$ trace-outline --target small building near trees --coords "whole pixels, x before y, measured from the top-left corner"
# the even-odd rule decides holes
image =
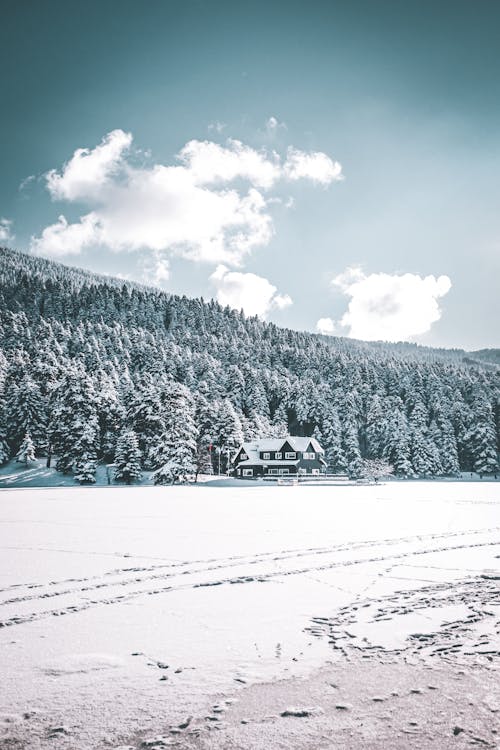
[[[311,437],[303,437],[288,436],[280,438],[266,438],[245,442],[238,449],[232,460],[232,476],[243,479],[263,477],[268,478],[293,475],[318,475],[326,472],[326,463],[324,459],[324,450],[316,439]]]

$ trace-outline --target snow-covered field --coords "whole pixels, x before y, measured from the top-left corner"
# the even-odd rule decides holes
[[[343,674],[361,659],[381,665],[416,665],[429,670],[447,668],[481,673],[484,685],[497,671],[500,642],[500,484],[493,483],[395,482],[376,487],[276,486],[177,487],[11,489],[0,492],[0,664],[0,741],[12,748],[90,748],[171,744],[180,747],[323,747],[318,744],[302,744],[299,735],[281,745],[267,733],[240,721],[237,738],[228,717],[234,701],[242,703],[263,684],[303,686],[327,667]],[[489,693],[492,724],[500,715],[500,696]],[[250,740],[239,737],[248,728]]]

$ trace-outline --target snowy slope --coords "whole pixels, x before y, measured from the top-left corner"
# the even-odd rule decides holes
[[[5,490],[0,494],[0,568],[2,681],[0,685],[4,739],[37,748],[59,747],[85,749],[126,744],[136,748],[146,738],[165,733],[190,717],[201,741],[218,716],[208,712],[215,693],[242,697],[250,684],[308,674],[328,662],[347,664],[364,649],[369,659],[394,648],[407,659],[419,659],[432,683],[432,670],[446,664],[473,665],[476,670],[493,668],[486,654],[499,649],[500,495],[499,484],[397,482],[378,487],[240,487],[224,490],[211,487],[144,488]],[[423,651],[412,634],[426,637]]]

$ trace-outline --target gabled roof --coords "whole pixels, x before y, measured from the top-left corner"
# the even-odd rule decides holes
[[[260,460],[259,452],[279,452],[286,442],[295,452],[305,452],[310,444],[314,451],[322,454],[324,451],[316,439],[312,437],[306,437],[286,436],[281,438],[264,438],[246,442],[241,445],[235,455],[233,461],[243,448],[249,459],[249,463],[254,463]]]

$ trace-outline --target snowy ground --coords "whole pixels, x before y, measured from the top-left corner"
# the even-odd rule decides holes
[[[6,489],[0,493],[0,747],[13,748],[177,747],[182,748],[400,748],[497,747],[500,712],[500,485],[493,483],[396,482],[376,487],[284,487],[259,485],[218,487]]]
[[[0,467],[0,489],[9,488],[64,487],[76,487],[80,486],[73,475],[65,475],[55,470],[56,457],[53,457],[51,469],[46,467],[46,458],[38,458],[27,466],[18,462],[14,459]],[[209,483],[213,485],[227,486],[231,482],[234,486],[255,485],[255,480],[232,479],[225,476],[209,475],[198,475],[197,483]],[[112,467],[104,464],[98,464],[96,474],[96,481],[93,487],[106,487],[110,485],[123,488],[123,484],[114,480]],[[481,476],[468,472],[463,472],[458,479],[462,482],[479,482],[483,483],[500,480],[498,476]],[[134,486],[152,485],[152,471],[143,470],[141,478]],[[320,478],[310,477],[307,481],[314,481],[315,486],[320,483],[337,484],[344,484],[343,480],[324,480]],[[450,482],[458,480],[445,477],[441,477],[430,481]],[[390,481],[411,481],[392,478]],[[307,480],[302,476],[301,481]]]

